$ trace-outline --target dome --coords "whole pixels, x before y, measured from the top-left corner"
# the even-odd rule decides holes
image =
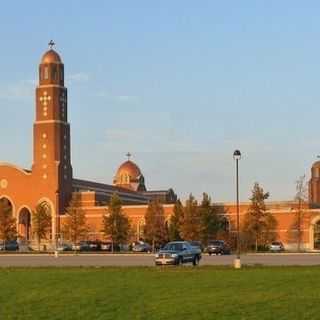
[[[43,55],[41,60],[41,64],[56,63],[62,63],[62,61],[58,53],[52,49],[50,49]]]
[[[144,178],[139,167],[133,162],[129,160],[127,160],[127,161],[120,165],[120,166],[117,171],[113,181],[113,184],[119,187],[134,191],[146,191],[145,182]]]
[[[320,161],[315,161],[317,162],[313,163],[312,168],[320,168]]]
[[[125,162],[118,168],[116,175],[118,177],[119,177],[124,174],[127,174],[132,179],[137,179],[141,176],[141,172],[138,166],[133,162],[129,160]]]

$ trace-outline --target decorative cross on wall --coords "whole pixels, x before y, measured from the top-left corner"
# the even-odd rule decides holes
[[[41,103],[45,106],[46,106],[51,99],[51,96],[48,96],[46,91],[44,91],[43,93],[43,97],[42,95],[39,99]]]

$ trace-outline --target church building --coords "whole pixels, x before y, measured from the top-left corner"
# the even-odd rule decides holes
[[[120,165],[111,184],[78,179],[73,176],[71,156],[70,127],[68,116],[68,96],[64,81],[65,76],[64,65],[60,56],[52,47],[54,43],[50,42],[50,48],[42,57],[39,67],[39,82],[36,89],[35,116],[33,127],[33,162],[30,169],[24,169],[9,163],[0,162],[0,201],[4,202],[12,208],[12,213],[16,220],[19,238],[32,240],[32,213],[38,205],[42,206],[50,212],[52,218],[51,239],[54,240],[60,237],[61,227],[67,207],[72,196],[77,196],[86,215],[86,219],[90,229],[89,237],[93,240],[102,238],[102,220],[107,211],[107,205],[112,194],[117,193],[121,198],[124,211],[128,216],[136,231],[136,238],[140,238],[144,221],[144,216],[149,202],[153,199],[160,199],[164,206],[165,214],[167,221],[172,213],[177,197],[174,191],[170,187],[166,190],[148,190],[144,177],[140,169],[130,158],[130,153],[127,161]],[[302,247],[307,250],[320,250],[320,160],[312,166],[309,184],[309,200],[303,211],[302,222]],[[267,202],[267,207],[277,220],[277,229],[272,231],[276,234],[277,240],[282,241],[288,249],[296,247],[296,221],[297,203],[293,201]],[[218,203],[221,214],[225,214],[229,222],[230,232],[236,232],[236,203]],[[250,203],[242,202],[240,206],[240,222],[242,222]]]
[[[120,166],[115,175],[113,184],[105,184],[73,178],[73,173],[71,160],[70,125],[68,119],[68,100],[67,89],[64,85],[64,65],[58,53],[52,49],[53,43],[50,43],[50,49],[43,55],[39,67],[39,84],[36,89],[35,120],[33,127],[33,163],[31,169],[23,169],[9,163],[0,163],[0,199],[7,202],[12,208],[13,215],[16,219],[19,237],[29,240],[32,234],[32,221],[31,216],[37,205],[43,206],[50,211],[52,218],[52,227],[51,238],[56,239],[60,232],[61,219],[72,196],[76,195],[87,215],[92,237],[100,237],[102,217],[106,212],[107,204],[112,194],[117,193],[134,220],[137,213],[139,217],[151,199],[158,198],[164,203],[166,210],[170,211],[177,197],[172,189],[155,191],[147,190],[144,177],[137,165],[129,159]]]

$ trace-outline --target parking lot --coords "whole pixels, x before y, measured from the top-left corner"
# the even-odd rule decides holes
[[[94,267],[113,266],[154,266],[154,256],[151,254],[60,254],[57,258],[52,254],[4,254],[0,256],[0,267],[36,267],[53,266],[57,267],[62,266],[90,266]],[[243,265],[289,266],[290,265],[320,265],[320,253],[300,254],[282,253],[280,254],[249,254],[241,256],[241,261]],[[203,255],[199,266],[211,265],[232,266],[235,255],[214,256]]]

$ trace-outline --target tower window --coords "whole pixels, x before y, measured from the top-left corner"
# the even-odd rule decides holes
[[[44,70],[44,78],[46,81],[49,77],[49,72],[48,67],[45,67]]]
[[[56,66],[53,66],[52,69],[52,78],[53,80],[57,80],[57,70]]]
[[[62,80],[64,77],[64,70],[62,66],[61,66],[60,71],[60,75]]]

